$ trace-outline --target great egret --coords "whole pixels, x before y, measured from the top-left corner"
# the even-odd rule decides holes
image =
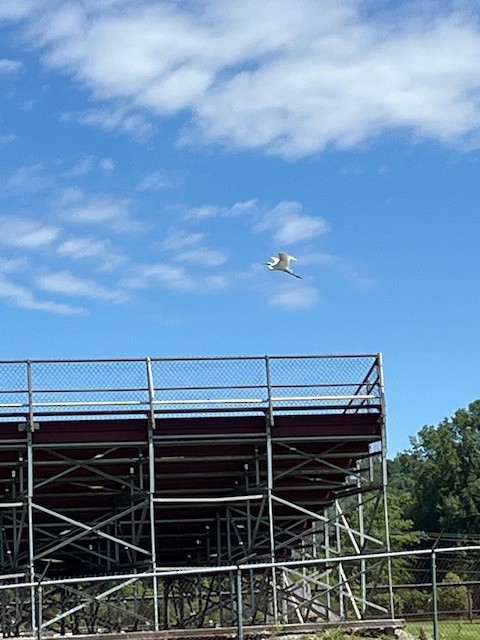
[[[297,278],[301,279],[301,276],[294,273],[290,267],[290,262],[298,259],[284,252],[279,252],[278,257],[271,257],[271,262],[267,263],[262,263],[267,266],[269,270],[278,270],[283,271]]]

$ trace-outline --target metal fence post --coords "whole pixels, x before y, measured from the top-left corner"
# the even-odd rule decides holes
[[[42,640],[42,610],[43,606],[42,601],[43,594],[42,593],[42,586],[39,581],[36,588],[36,599],[35,597],[36,605],[36,640]]]
[[[269,527],[270,549],[270,558],[272,565],[271,571],[272,581],[272,596],[273,616],[276,625],[279,622],[278,613],[277,588],[277,581],[275,564],[276,559],[273,502],[272,498],[274,482],[272,432],[272,428],[274,424],[274,413],[272,396],[270,358],[265,355],[266,378],[268,398],[268,414],[266,422],[266,442],[267,464],[267,489],[268,511]]]
[[[438,611],[437,588],[436,558],[436,554],[435,550],[432,550],[431,557],[431,566],[432,588],[432,605],[433,627],[433,640],[438,640],[439,637],[438,632]]]
[[[29,415],[26,427],[27,463],[27,510],[28,532],[28,553],[29,573],[30,581],[33,583],[35,579],[34,556],[34,535],[33,512],[34,471],[33,450],[33,440],[34,423],[33,400],[32,366],[30,361],[26,361],[27,373],[28,407]],[[31,624],[33,633],[36,627],[36,621],[35,606],[37,596],[34,585],[30,588],[31,610]]]
[[[243,609],[242,586],[242,575],[241,570],[238,566],[236,577],[237,614],[238,640],[243,640],[244,635],[243,632]]]
[[[150,532],[151,556],[151,564],[154,575],[157,570],[156,547],[155,505],[154,498],[156,489],[155,476],[155,446],[153,437],[153,433],[155,429],[155,422],[154,399],[155,392],[152,366],[151,359],[147,356],[146,364],[149,398],[149,418],[147,430],[148,444],[148,475],[149,479],[148,498],[149,510]],[[159,631],[159,613],[158,590],[158,579],[155,574],[152,580],[153,593],[154,617],[154,630]]]
[[[383,370],[383,357],[380,352],[377,356],[378,378],[380,388],[381,400],[381,454],[382,476],[382,490],[385,530],[385,540],[387,552],[391,552],[390,525],[389,522],[388,499],[388,494],[387,490],[388,482],[387,449],[386,424],[386,409],[385,390]],[[393,582],[392,559],[388,555],[387,560],[388,581],[390,604],[390,614],[392,619],[395,618],[395,606],[393,594]]]

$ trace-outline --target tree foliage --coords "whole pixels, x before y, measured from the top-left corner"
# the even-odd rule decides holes
[[[401,505],[403,516],[412,521],[414,530],[436,533],[444,531],[467,535],[480,534],[480,399],[469,405],[467,409],[459,409],[453,417],[444,419],[437,427],[427,425],[421,429],[417,436],[411,439],[411,449],[400,454],[394,460],[389,462],[390,480],[390,492]]]

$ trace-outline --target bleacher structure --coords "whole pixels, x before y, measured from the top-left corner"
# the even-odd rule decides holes
[[[389,551],[388,518],[386,506],[386,426],[381,354],[349,355],[0,361],[0,622],[3,636],[93,633],[265,625],[301,624],[394,617],[389,565],[374,552]],[[352,562],[334,562],[347,554]],[[369,559],[354,557],[369,553]]]

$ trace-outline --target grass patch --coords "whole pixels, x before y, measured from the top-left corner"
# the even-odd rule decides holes
[[[439,640],[478,640],[480,637],[480,621],[471,622],[464,620],[459,620],[455,621],[439,621]],[[406,630],[413,635],[419,638],[427,640],[433,639],[433,623],[427,621],[423,622],[407,623]]]

